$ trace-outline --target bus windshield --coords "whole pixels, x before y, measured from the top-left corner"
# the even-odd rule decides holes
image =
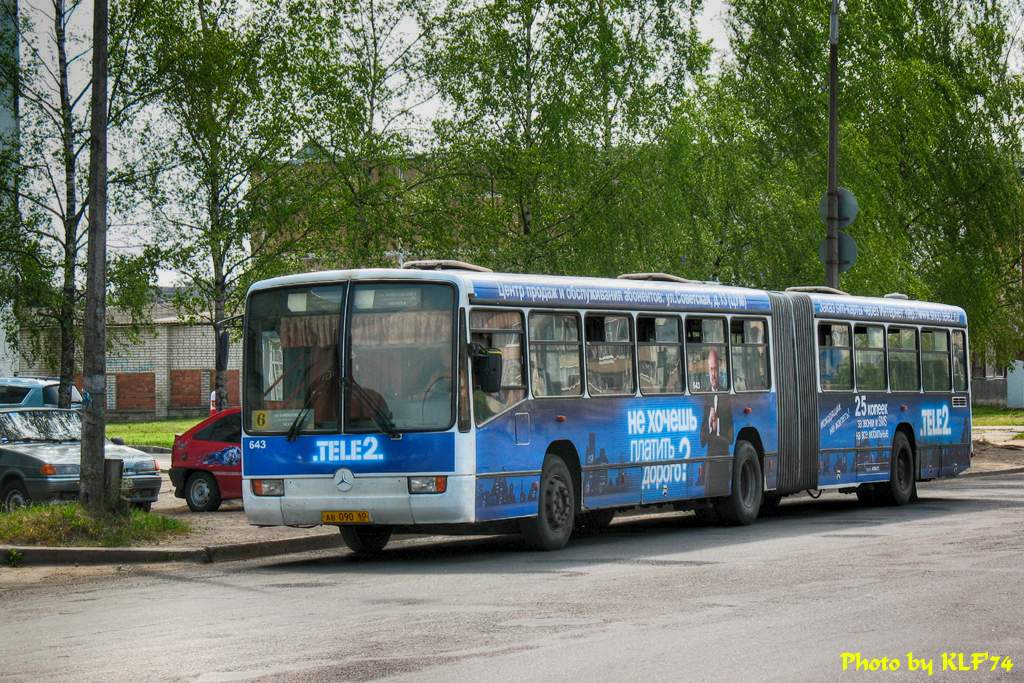
[[[342,284],[292,287],[255,292],[249,299],[246,332],[244,414],[247,433],[284,433],[393,432],[448,429],[453,422],[453,393],[455,289],[448,285],[410,282],[390,282]],[[345,323],[347,348],[338,350],[342,337],[341,321],[347,310],[350,317]]]
[[[345,300],[345,284],[268,290],[254,293],[250,298],[247,314],[245,368],[245,425],[248,432],[338,431],[340,322]]]
[[[402,282],[354,284],[352,294],[346,386],[346,431],[381,431],[383,426],[398,431],[447,429],[453,423],[454,407],[453,381],[455,292],[451,286],[440,284]]]

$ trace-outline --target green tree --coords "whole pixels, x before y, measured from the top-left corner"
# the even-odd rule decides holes
[[[839,183],[855,191],[861,215],[849,230],[860,246],[857,266],[843,276],[844,290],[875,295],[893,291],[964,306],[973,322],[975,345],[993,343],[1003,358],[1021,346],[1023,329],[1011,322],[1020,316],[1021,203],[1021,79],[1010,67],[1020,53],[1010,32],[1013,3],[1002,0],[899,0],[879,3],[847,1],[841,20]],[[809,271],[823,228],[815,213],[826,179],[828,3],[795,0],[787,4],[733,0],[729,17],[733,56],[718,84],[738,103],[742,123],[752,136],[747,150],[757,174],[743,178],[733,189],[747,207],[739,213],[749,219],[759,210],[764,219],[758,229],[766,258],[751,258],[738,249],[731,252],[732,268],[741,281],[779,285],[792,284],[792,263],[801,262],[800,275],[822,277]],[[784,214],[763,199],[771,187],[794,203]]]
[[[433,190],[432,232],[426,241],[434,250],[455,252],[496,266],[530,270],[578,270],[592,263],[587,254],[617,231],[616,221],[631,213],[632,202],[644,194],[632,192],[643,175],[644,147],[657,141],[670,112],[707,65],[709,49],[700,39],[692,19],[700,10],[700,2],[542,2],[538,0],[496,0],[467,5],[454,2],[443,15],[429,70],[448,109],[435,126],[444,172]]]
[[[306,197],[302,220],[318,224],[317,235],[309,234],[319,266],[347,267],[384,263],[386,251],[408,237],[405,192],[428,181],[429,167],[418,162],[414,149],[423,142],[423,122],[416,111],[434,95],[424,79],[424,53],[431,31],[431,3],[426,0],[279,0],[268,7],[282,28],[272,48],[281,53],[287,86],[293,93],[295,125],[306,145],[305,170],[331,191]]]
[[[18,342],[23,328],[35,333],[28,341],[33,350],[47,353],[47,360],[60,371],[60,405],[69,405],[82,320],[84,297],[83,268],[87,233],[82,222],[90,210],[86,168],[89,162],[91,72],[86,66],[91,46],[79,27],[82,12],[80,0],[52,0],[52,14],[32,13],[23,4],[19,15],[6,17],[0,60],[0,80],[18,93],[20,130],[3,141],[4,154],[0,161],[0,182],[6,195],[17,198],[0,229],[0,251],[10,265],[2,292],[13,314],[5,320],[9,340]],[[128,56],[134,49],[132,35],[148,4],[143,0],[125,0],[116,4],[111,13],[111,87],[108,101],[109,119],[104,128],[116,135],[132,127],[134,118],[148,101],[147,82],[129,77]],[[125,149],[111,175],[111,188],[127,197],[137,188],[142,172],[138,158]],[[126,305],[136,322],[141,319],[151,288],[134,278],[131,285],[115,282],[115,305]],[[153,273],[150,259],[127,253],[113,261],[119,272]],[[48,335],[56,328],[58,340],[56,359]],[[11,13],[16,5],[4,2],[0,11]],[[21,45],[16,53],[10,46]]]
[[[141,33],[153,79],[157,86],[161,126],[154,128],[147,144],[164,169],[152,186],[149,201],[165,263],[180,275],[175,304],[186,316],[215,326],[239,309],[248,285],[253,279],[298,269],[305,255],[304,236],[312,223],[291,220],[305,205],[312,184],[307,176],[297,171],[293,104],[273,42],[279,27],[272,13],[243,11],[235,0],[170,0],[150,15]],[[222,405],[226,399],[224,372],[218,369],[215,385]]]

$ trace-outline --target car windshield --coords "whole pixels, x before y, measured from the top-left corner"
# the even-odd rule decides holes
[[[79,414],[74,411],[48,410],[17,410],[19,411],[0,412],[0,438],[10,441],[79,441],[81,434],[81,420]]]

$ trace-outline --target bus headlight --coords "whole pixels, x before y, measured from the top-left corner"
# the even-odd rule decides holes
[[[433,476],[431,477],[410,477],[408,481],[409,494],[430,494],[445,493],[447,485],[447,476]]]
[[[282,479],[253,479],[251,483],[252,492],[257,496],[284,496],[284,483]]]

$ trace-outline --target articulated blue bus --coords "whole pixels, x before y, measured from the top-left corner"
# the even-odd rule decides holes
[[[246,515],[253,525],[338,525],[347,545],[359,553],[382,550],[394,531],[452,532],[471,531],[521,532],[531,547],[554,550],[566,544],[575,526],[607,526],[619,510],[667,504],[727,525],[749,524],[789,493],[837,489],[871,503],[905,504],[916,497],[916,482],[960,474],[971,464],[971,427],[967,315],[958,307],[909,300],[901,295],[867,299],[817,287],[774,292],[688,281],[662,274],[633,274],[609,279],[503,274],[454,261],[408,263],[405,268],[307,273],[255,283],[247,294],[243,345],[243,486]]]

